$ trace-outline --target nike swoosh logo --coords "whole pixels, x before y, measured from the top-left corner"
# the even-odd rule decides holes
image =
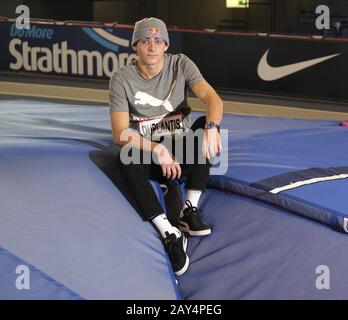
[[[259,62],[257,70],[258,75],[262,80],[267,81],[272,81],[280,79],[315,65],[340,55],[340,53],[335,54],[313,59],[308,60],[283,66],[277,67],[273,67],[269,65],[268,60],[268,56],[270,49],[268,49],[264,54]]]

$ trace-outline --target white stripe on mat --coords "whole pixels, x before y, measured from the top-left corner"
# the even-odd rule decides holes
[[[292,189],[306,185],[324,181],[335,180],[348,178],[348,174],[341,174],[337,175],[325,177],[322,177],[314,178],[302,181],[299,181],[295,183],[291,183],[288,185],[287,185],[273,189],[268,192],[275,194],[276,194],[280,192]]]

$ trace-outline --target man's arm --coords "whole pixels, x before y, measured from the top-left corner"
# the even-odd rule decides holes
[[[219,125],[221,124],[223,113],[223,103],[221,99],[213,88],[204,80],[203,80],[193,85],[192,86],[192,90],[197,97],[204,103],[206,104],[206,122],[212,121]],[[213,128],[209,129],[206,129],[204,135],[202,148],[202,152],[205,157],[209,159],[214,157],[217,153],[221,152],[222,148],[222,144],[220,134],[217,128]]]
[[[207,106],[206,113],[206,122],[213,121],[219,125],[222,120],[223,112],[223,103],[221,99],[214,89],[210,86],[208,82],[204,80],[192,85],[192,90],[195,95]]]
[[[150,152],[154,152],[158,160],[162,170],[163,176],[166,176],[168,178],[175,179],[176,177],[180,178],[181,174],[181,168],[179,163],[172,156],[164,145],[148,140],[144,138],[135,130],[129,129],[129,112],[110,112],[111,123],[113,140],[117,144],[121,146],[127,144],[146,151]]]
[[[129,129],[129,112],[110,112],[111,123],[113,139],[115,143],[121,146],[128,144],[150,152],[158,145],[154,141],[145,140],[137,131]],[[124,136],[128,138],[127,140],[121,138],[122,132]]]

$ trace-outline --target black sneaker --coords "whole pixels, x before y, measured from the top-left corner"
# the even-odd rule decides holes
[[[167,236],[164,240],[164,245],[170,259],[174,273],[178,276],[182,275],[187,269],[189,265],[189,258],[186,253],[187,243],[187,238],[182,234],[178,239],[174,233],[170,234],[166,231],[166,236]]]
[[[187,208],[183,209],[180,213],[179,220],[179,224],[180,228],[182,231],[187,233],[192,236],[202,236],[211,234],[211,230],[210,226],[203,221],[200,215],[200,214],[202,210],[197,208],[197,207],[192,206],[192,203],[188,200],[186,200],[186,202]]]

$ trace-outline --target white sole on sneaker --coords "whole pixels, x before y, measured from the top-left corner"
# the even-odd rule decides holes
[[[188,224],[180,220],[179,219],[179,224],[180,230],[187,233],[192,236],[203,236],[211,234],[211,229],[209,229],[198,231],[194,231],[190,230]]]
[[[185,266],[184,264],[183,268],[176,272],[175,273],[176,276],[180,276],[185,273],[188,268],[189,264],[189,258],[187,255],[187,258],[185,262]]]
[[[184,265],[179,271],[175,272],[175,274],[176,276],[180,276],[185,273],[188,268],[189,264],[189,258],[187,254],[186,253],[187,246],[188,242],[187,238],[184,235],[184,251],[186,255],[186,260]]]

